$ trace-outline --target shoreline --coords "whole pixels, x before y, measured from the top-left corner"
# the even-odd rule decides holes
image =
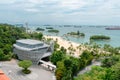
[[[68,48],[71,47],[75,50],[72,52],[74,52],[73,56],[77,57],[82,54],[83,51],[86,50],[85,46],[79,43],[78,43],[71,41],[66,40],[61,37],[57,36],[52,36],[44,35],[44,36],[46,39],[50,38],[54,40],[55,42],[57,39],[57,43],[61,46],[59,47],[64,47],[67,51],[67,53],[70,53],[70,49],[69,51]],[[81,48],[81,50],[78,49],[78,46],[82,47]]]
[[[67,27],[64,27],[64,25],[61,25],[61,27],[57,26],[52,26],[53,28],[59,30],[60,32],[56,35],[57,34],[48,33],[46,28],[48,26],[41,26],[41,28],[43,28],[46,30],[44,31],[40,31],[45,35],[50,35],[51,37],[51,35],[55,36],[59,35],[57,36],[63,36],[68,33],[70,32],[74,32],[79,31],[84,33],[85,35],[85,37],[83,38],[81,37],[77,39],[78,38],[74,37],[72,39],[71,35],[70,38],[68,35],[68,39],[75,42],[81,43],[85,44],[83,43],[89,43],[90,42],[89,38],[94,35],[105,35],[111,37],[111,40],[110,41],[102,40],[97,40],[94,42],[103,46],[106,44],[108,44],[112,46],[113,47],[120,47],[120,42],[119,44],[120,37],[119,39],[119,34],[118,33],[120,32],[112,31],[113,32],[107,31],[106,32],[105,27],[103,27],[97,26],[99,27],[93,26],[94,27],[88,26],[84,26],[80,28],[76,28],[72,27],[71,28]],[[36,27],[37,29],[37,26]]]
[[[91,48],[87,45],[83,45],[85,44],[78,43],[71,41],[65,40],[64,38],[57,36],[52,36],[44,35],[45,38],[48,39],[50,38],[54,40],[55,42],[57,39],[57,43],[61,46],[59,47],[64,47],[67,51],[68,54],[75,57],[79,57],[85,50],[92,51],[94,51],[94,48]],[[104,50],[99,48],[99,49],[96,50],[98,51],[97,54],[99,54],[104,53],[109,54],[111,53],[104,51]],[[72,48],[72,50],[68,49],[71,48]],[[72,55],[71,53],[72,51]],[[95,51],[95,53],[96,53],[96,52]]]

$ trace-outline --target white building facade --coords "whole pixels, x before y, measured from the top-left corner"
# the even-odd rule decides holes
[[[20,39],[22,40],[18,40],[17,39],[16,44],[13,45],[14,49],[13,50],[14,54],[16,54],[20,60],[31,60],[33,63],[38,64],[41,59],[47,57],[51,55],[54,50],[54,44],[52,41],[49,46],[48,44],[47,44],[43,42],[37,40],[27,39]]]

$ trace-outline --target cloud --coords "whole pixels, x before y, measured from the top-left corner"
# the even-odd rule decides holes
[[[26,9],[25,10],[25,11],[32,12],[39,12],[39,10],[34,8],[28,8]]]
[[[63,7],[61,8],[70,9],[78,9],[85,5],[87,3],[81,0],[70,0],[72,1],[68,0],[61,0],[59,6]]]
[[[15,0],[1,0],[0,3],[1,4],[11,4],[17,1]]]
[[[48,22],[50,21],[53,22],[59,23],[61,21],[73,23],[80,22],[92,23],[90,18],[94,18],[95,19],[99,22],[105,20],[106,18],[106,22],[108,22],[113,18],[117,20],[119,20],[120,16],[120,4],[119,6],[120,1],[118,0],[3,0],[1,1],[0,2],[0,8],[1,12],[0,19],[2,15],[7,15],[7,13],[9,13],[8,18],[9,16],[13,16],[17,19],[23,20],[29,20],[30,18],[28,17],[32,17],[33,19],[30,19],[37,22],[44,20],[44,21]],[[28,16],[26,17],[24,19],[24,16]],[[93,20],[93,22],[97,22],[95,21]],[[49,17],[49,21],[48,20]],[[42,18],[39,18],[40,17]],[[56,22],[57,21],[59,22]]]

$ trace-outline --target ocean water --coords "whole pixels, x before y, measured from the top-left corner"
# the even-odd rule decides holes
[[[103,45],[105,44],[109,44],[114,47],[120,47],[120,30],[105,30],[106,27],[104,26],[87,26],[75,27],[73,26],[69,27],[59,26],[55,25],[57,26],[28,26],[33,30],[34,30],[38,27],[43,28],[46,30],[42,32],[42,33],[46,35],[59,36],[63,37],[65,39],[79,43],[84,43],[88,42],[89,43],[90,42],[89,38],[91,37],[89,36],[96,35],[105,35],[110,37],[112,38],[108,41],[103,40],[105,41],[94,41],[95,43]],[[63,35],[69,32],[76,32],[79,31],[85,34],[85,37],[76,38],[72,37],[66,37],[68,38],[64,37],[63,36]],[[59,33],[58,34],[54,33],[48,33],[46,27],[53,27],[55,29],[59,30]]]

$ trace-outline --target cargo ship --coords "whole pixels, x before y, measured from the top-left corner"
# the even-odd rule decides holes
[[[114,27],[112,28],[104,28],[107,30],[120,30],[120,27]]]

